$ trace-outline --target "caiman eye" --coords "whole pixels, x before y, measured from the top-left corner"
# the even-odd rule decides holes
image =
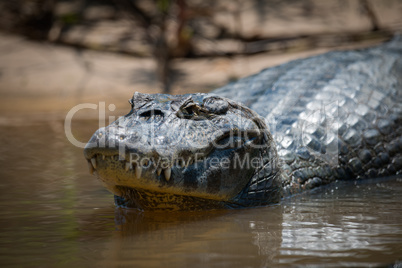
[[[181,107],[177,113],[178,117],[186,119],[199,120],[204,120],[213,117],[214,115],[218,115],[226,113],[229,105],[228,102],[218,97],[209,97],[204,99],[202,104],[198,102],[194,102],[193,100],[189,100]]]
[[[189,116],[192,116],[197,115],[197,110],[195,106],[196,105],[191,105],[191,106],[184,108],[185,114]]]
[[[199,105],[193,102],[190,102],[185,105],[182,106],[177,113],[177,115],[178,117],[186,119],[199,120],[205,119],[204,117],[204,113],[205,113]]]
[[[181,112],[181,117],[187,119],[192,119],[196,120],[197,118],[200,114],[200,107],[193,103],[187,106],[182,108],[180,112]]]

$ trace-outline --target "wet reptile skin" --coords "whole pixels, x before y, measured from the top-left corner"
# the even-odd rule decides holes
[[[402,167],[402,41],[400,36],[392,41],[378,47],[360,50],[332,52],[310,58],[297,60],[272,68],[266,69],[259,73],[218,89],[214,93],[243,103],[264,117],[276,143],[279,156],[282,161],[284,195],[315,187],[336,180],[386,176],[401,173]]]
[[[156,175],[157,165],[153,170],[141,169],[142,175],[135,176],[136,167],[114,157],[117,148],[98,149],[101,139],[110,139],[120,127],[116,122],[104,129],[98,130],[90,140],[96,146],[86,146],[85,155],[89,163],[95,163],[96,167],[90,164],[91,168],[115,195],[117,204],[151,210],[156,209],[191,209],[232,208],[265,205],[278,202],[282,197],[327,184],[333,181],[387,176],[402,173],[402,41],[399,37],[378,47],[360,50],[332,52],[317,56],[294,61],[272,68],[266,69],[257,74],[227,85],[208,94],[198,94],[179,96],[136,94],[131,101],[134,109],[123,118],[130,127],[124,137],[137,135],[135,122],[139,121],[151,110],[143,111],[140,105],[149,105],[153,109],[147,120],[159,118],[158,133],[166,132],[171,121],[174,129],[182,127],[183,115],[186,101],[191,98],[210,113],[217,130],[225,128],[222,120],[234,114],[241,114],[242,119],[237,124],[236,130],[251,131],[241,121],[248,120],[256,113],[262,117],[255,120],[252,130],[258,132],[252,142],[265,143],[267,147],[252,151],[247,147],[230,151],[215,151],[203,157],[234,155],[233,153],[251,153],[265,159],[260,167],[246,172],[235,169],[232,173],[220,170],[215,172],[210,168],[198,169],[191,166],[185,173],[178,165],[171,167],[172,178],[168,175]],[[140,144],[136,146],[124,145],[130,150],[145,155],[176,155],[184,155],[183,150],[178,153],[166,143],[163,151],[151,150],[143,144],[149,143],[146,137],[141,144],[138,139],[129,144]],[[210,98],[215,96],[218,103],[226,105],[223,113],[218,106],[207,105]],[[185,139],[198,141],[198,131],[204,127],[198,123],[195,136],[191,131]],[[214,140],[216,131],[205,126],[206,131]],[[230,185],[223,183],[232,180],[234,189],[231,193]],[[192,149],[182,145],[188,151]],[[170,139],[175,140],[175,133]]]

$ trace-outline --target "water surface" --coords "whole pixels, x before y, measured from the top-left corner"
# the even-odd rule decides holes
[[[0,120],[0,134],[2,142],[0,149],[0,265],[10,267],[218,267],[327,266],[380,266],[392,264],[402,259],[402,177],[358,183],[341,183],[286,200],[278,205],[261,208],[202,212],[150,213],[115,208],[112,197],[88,171],[82,150],[71,145],[65,137],[63,120],[59,117],[43,120],[34,120],[28,116],[11,120]],[[97,128],[97,121],[79,120],[73,123],[73,132],[78,140],[86,142]]]

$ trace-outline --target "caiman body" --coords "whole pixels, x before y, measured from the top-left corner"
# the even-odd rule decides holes
[[[259,206],[279,202],[282,197],[327,184],[333,181],[387,176],[402,173],[402,39],[397,38],[378,47],[360,50],[332,52],[317,56],[294,61],[272,68],[230,84],[209,94],[191,94],[174,96],[161,94],[154,95],[135,93],[130,101],[132,108],[130,113],[108,126],[97,131],[88,143],[85,152],[90,168],[107,188],[115,194],[115,204],[147,210],[186,210]]]

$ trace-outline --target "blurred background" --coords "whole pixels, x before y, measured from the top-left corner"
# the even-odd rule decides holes
[[[334,0],[328,1],[308,0],[88,0],[0,0],[0,113],[11,114],[22,109],[26,111],[44,111],[67,110],[79,103],[105,101],[116,104],[118,108],[128,108],[126,101],[135,91],[153,93],[160,92],[174,94],[197,92],[208,92],[229,82],[292,59],[303,57],[339,48],[362,47],[383,42],[402,29],[402,0]]]

